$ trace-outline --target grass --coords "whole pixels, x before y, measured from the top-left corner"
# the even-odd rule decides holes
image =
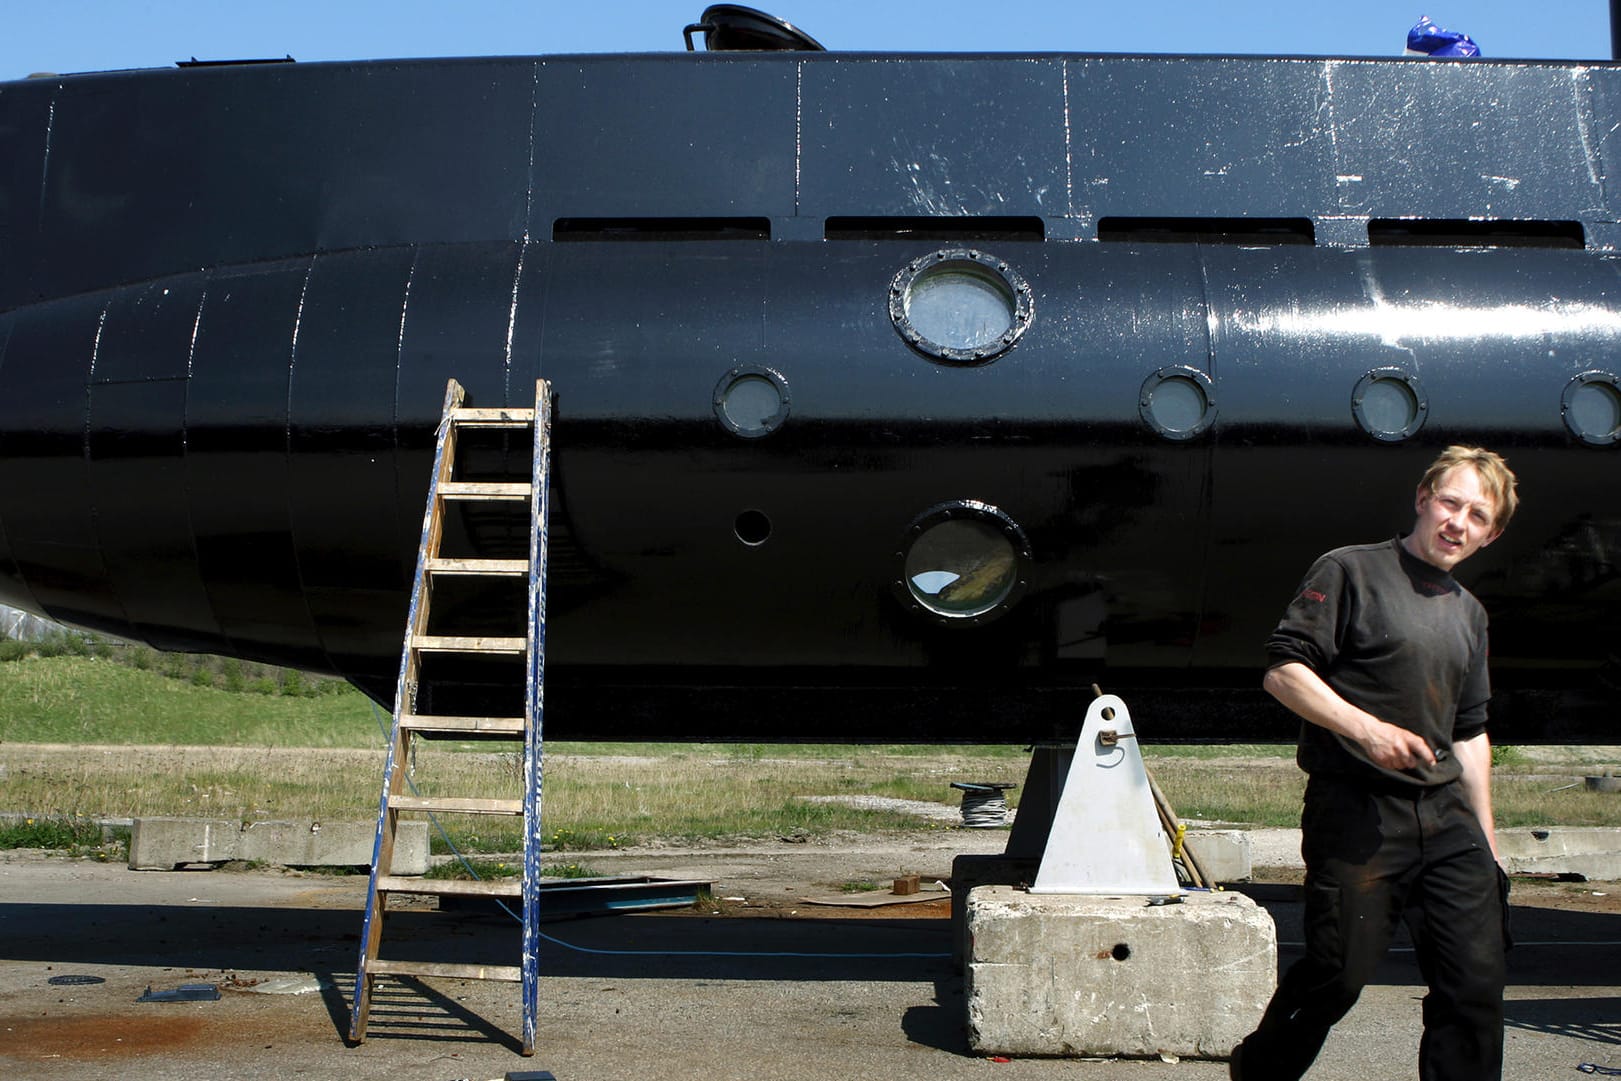
[[[1563,826],[1621,827],[1621,801],[1616,795],[1587,791],[1580,778],[1613,767],[1621,758],[1621,747],[1507,747],[1494,766],[1492,786],[1495,817],[1499,828]],[[1297,826],[1305,775],[1281,762],[1272,765],[1252,759],[1201,761],[1161,755],[1161,747],[1147,750],[1151,767],[1181,818],[1267,826]]]
[[[810,795],[906,792],[943,802],[951,800],[950,780],[983,777],[1007,762],[998,752],[986,762],[960,749],[894,756],[867,754],[865,748],[817,748],[824,758],[732,756],[703,753],[703,746],[652,745],[637,757],[573,754],[571,746],[548,753],[543,803],[548,845],[554,852],[609,849],[656,839],[684,841],[750,837],[826,836],[841,831],[881,831],[920,827],[917,819],[900,813],[804,801]],[[247,819],[305,818],[366,820],[375,817],[384,752],[328,748],[314,752],[284,747],[134,747],[0,743],[5,805],[40,815],[111,817],[174,814]],[[415,774],[420,793],[512,798],[522,794],[515,755],[426,744],[417,753]],[[475,852],[513,852],[522,847],[516,820],[444,814],[441,819],[458,849]]]
[[[377,746],[380,740],[371,702],[346,684],[328,680],[321,685],[336,688],[313,695],[262,694],[249,689],[233,691],[155,670],[130,666],[102,656],[59,655],[46,657],[33,654],[0,665],[0,740],[6,743],[213,744],[323,748]],[[275,686],[293,686],[291,679],[279,679]]]
[[[0,661],[0,811],[23,811],[40,823],[141,815],[368,820],[376,817],[387,717],[344,684],[210,658],[179,658],[69,635],[48,648],[10,649]],[[1028,754],[1018,746],[550,743],[547,752],[543,814],[548,848],[556,852],[604,850],[653,841],[828,837],[843,831],[879,832],[933,828],[904,813],[805,800],[808,796],[875,795],[956,805],[951,781],[1022,781]],[[1292,764],[1293,747],[1265,745],[1150,747],[1144,749],[1159,782],[1183,819],[1267,826],[1296,825],[1304,778]],[[1501,826],[1621,825],[1621,799],[1570,782],[1621,765],[1621,748],[1499,747],[1494,795]],[[517,755],[476,743],[438,742],[420,745],[414,775],[423,793],[516,797],[522,788]],[[443,815],[456,849],[477,854],[521,850],[520,826],[513,820]],[[51,844],[0,831],[0,847],[69,847],[86,844],[69,833]],[[435,852],[451,846],[435,836]]]
[[[101,827],[96,823],[85,818],[58,816],[24,817],[0,824],[0,848],[36,848],[61,849],[99,844],[102,839]]]
[[[1228,760],[1159,755],[1160,748],[1144,749],[1149,766],[1180,818],[1193,821],[1231,823],[1269,827],[1297,827],[1305,779],[1290,760],[1273,756],[1260,760],[1239,756]]]
[[[770,837],[827,837],[842,831],[878,832],[932,828],[907,814],[805,801],[805,796],[883,794],[952,804],[951,780],[1020,776],[999,747],[986,756],[962,747],[893,755],[848,747],[813,747],[820,757],[733,755],[697,745],[646,745],[639,756],[579,754],[571,744],[548,755],[543,803],[547,847],[556,852],[606,850],[648,842]],[[0,743],[5,808],[58,818],[180,814],[248,819],[301,818],[367,820],[375,817],[383,754],[381,750],[220,747],[147,747],[47,746]],[[1184,819],[1268,826],[1296,826],[1304,778],[1288,759],[1276,756],[1221,759],[1165,755],[1150,747],[1149,764]],[[1549,763],[1551,749],[1537,748],[1535,756],[1498,770],[1493,790],[1501,826],[1621,825],[1621,799],[1588,791],[1578,778],[1598,765]],[[416,756],[420,791],[512,798],[520,792],[515,756],[428,744]],[[441,820],[459,851],[508,854],[523,847],[516,820],[446,814]],[[434,851],[450,851],[435,835]]]
[[[48,815],[39,817],[15,816],[0,820],[0,849],[33,848],[60,851],[72,856],[88,857],[103,861],[128,860],[129,829],[106,829],[93,820],[79,816]]]

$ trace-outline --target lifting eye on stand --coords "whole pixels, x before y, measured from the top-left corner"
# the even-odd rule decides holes
[[[1100,745],[1107,747],[1114,747],[1123,739],[1135,738],[1135,732],[1129,732],[1122,734],[1116,729],[1100,729],[1097,739]],[[1116,712],[1112,706],[1104,706],[1099,713],[1102,721],[1111,722],[1115,719]],[[1103,698],[1103,692],[1097,684],[1092,684],[1092,690],[1095,698]]]

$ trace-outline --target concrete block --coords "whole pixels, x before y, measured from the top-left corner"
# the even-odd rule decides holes
[[[1030,894],[1005,886],[981,886],[969,892],[966,908],[971,944],[965,992],[969,1041],[975,1052],[1030,1056],[1179,1057],[1223,1058],[1257,1023],[1276,985],[1276,935],[1270,916],[1246,896],[1234,893],[1189,893],[1182,904],[1149,907],[1145,898]]]
[[[1242,830],[1197,829],[1188,831],[1183,843],[1192,850],[1213,880],[1218,883],[1241,882],[1251,879],[1253,869],[1249,834]]]
[[[303,820],[254,822],[243,827],[237,858],[285,866],[370,866],[377,826],[370,822],[323,822]],[[399,822],[393,861],[393,874],[422,875],[428,868],[428,822],[419,820]]]
[[[990,885],[1011,886],[1027,886],[1035,881],[1040,859],[1022,856],[965,854],[957,856],[952,862],[951,881],[952,901],[951,905],[952,963],[958,973],[965,974],[969,956],[968,899],[977,887]]]
[[[376,831],[374,822],[342,822],[286,821],[243,823],[236,820],[155,817],[136,819],[132,828],[129,867],[136,870],[172,870],[183,865],[244,860],[284,866],[370,866]],[[393,865],[395,874],[420,875],[429,867],[428,822],[419,820],[399,822]]]
[[[1579,875],[1585,879],[1603,881],[1621,880],[1621,829],[1601,828],[1551,827],[1504,829],[1497,830],[1498,849],[1505,867],[1510,873]]]
[[[225,862],[235,859],[240,832],[240,822],[233,820],[172,817],[136,818],[132,825],[129,865],[132,870],[171,870],[187,864]]]
[[[974,888],[984,885],[1018,886],[1033,884],[1040,866],[1040,858],[990,854],[986,855],[960,855],[954,859],[951,872],[953,900],[951,913],[953,965],[960,973],[966,963],[969,939],[966,898]],[[1186,838],[1210,874],[1220,883],[1248,881],[1253,873],[1249,835],[1241,830],[1189,830]]]

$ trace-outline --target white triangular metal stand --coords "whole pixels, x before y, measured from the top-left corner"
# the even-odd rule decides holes
[[[1129,711],[1119,696],[1102,695],[1091,702],[1052,823],[1032,893],[1171,896],[1181,894],[1166,835],[1162,829]]]

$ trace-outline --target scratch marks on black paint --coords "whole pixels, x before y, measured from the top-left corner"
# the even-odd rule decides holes
[[[1325,125],[1329,141],[1329,154],[1336,180],[1335,201],[1340,210],[1359,210],[1363,201],[1361,185],[1364,179],[1363,173],[1349,171],[1343,161],[1339,138],[1339,126],[1335,80],[1338,64],[1331,60],[1322,65],[1323,94],[1319,111],[1326,117]]]
[[[794,186],[793,205],[795,217],[799,216],[801,203],[801,181],[803,154],[803,87],[804,63],[796,64],[795,117]]]
[[[513,351],[520,290],[528,248],[528,244],[524,243],[519,245],[519,252],[513,277],[510,297],[509,314],[503,352],[503,383],[504,401],[511,402],[511,378],[513,359]]]
[[[1621,125],[1613,126],[1595,140],[1593,129],[1594,119],[1592,106],[1593,90],[1587,67],[1576,67],[1570,71],[1570,85],[1578,135],[1589,180],[1599,191],[1599,202],[1601,206],[1608,204],[1604,172],[1598,146],[1618,129]]]
[[[285,415],[285,447],[290,459],[292,452],[293,378],[296,364],[300,333],[306,300],[316,261],[313,257],[306,270],[300,292],[291,335],[286,388]]]
[[[40,188],[38,204],[38,226],[43,231],[45,216],[45,205],[56,110],[56,97],[54,93],[47,111],[47,118],[41,168]]]
[[[398,433],[400,414],[400,400],[404,361],[404,348],[409,307],[416,272],[421,256],[421,248],[413,249],[412,261],[404,285],[396,346],[393,400],[391,423],[395,438],[395,449],[399,450]]]
[[[531,106],[528,121],[528,160],[524,219],[521,239],[525,244],[529,241],[534,202],[536,158],[537,149],[536,132],[539,104],[541,63],[537,61],[532,67]]]
[[[1074,202],[1072,121],[1069,76],[1069,63],[1061,65],[1062,115],[1065,173],[1065,214],[1073,213]]]

